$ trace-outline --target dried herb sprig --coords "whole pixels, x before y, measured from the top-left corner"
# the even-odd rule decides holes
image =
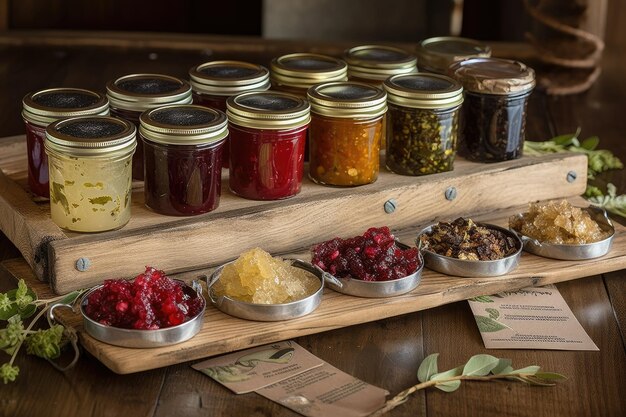
[[[73,304],[83,291],[75,291],[69,294],[51,299],[39,300],[34,291],[27,286],[24,280],[20,280],[17,288],[4,293],[0,293],[0,321],[6,321],[6,327],[0,329],[0,350],[10,355],[10,360],[0,366],[0,378],[6,384],[15,380],[19,374],[19,367],[14,365],[17,354],[22,345],[26,345],[27,353],[46,359],[59,370],[64,370],[73,366],[78,358],[77,342],[75,333],[70,329],[66,329],[62,325],[50,323],[50,327],[46,329],[32,330],[38,320],[46,314],[51,306],[57,303]],[[60,356],[62,347],[68,343],[72,343],[75,353],[74,360],[68,365],[62,368],[52,361]],[[33,316],[39,307],[43,308],[38,313],[25,328],[22,320]]]
[[[561,374],[550,372],[541,372],[539,366],[534,365],[515,370],[511,365],[511,360],[498,358],[487,354],[480,354],[472,356],[465,364],[439,373],[437,363],[439,353],[434,353],[424,359],[418,369],[417,376],[419,383],[401,392],[391,399],[387,401],[383,407],[371,415],[380,416],[405,402],[410,395],[422,389],[433,387],[446,392],[452,392],[458,389],[463,381],[483,381],[506,380],[526,383],[530,385],[546,387],[556,385],[556,382],[568,379]]]

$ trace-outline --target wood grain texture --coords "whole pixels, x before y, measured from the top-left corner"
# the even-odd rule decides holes
[[[584,191],[584,181],[567,182],[565,178],[570,169],[579,172],[583,179],[587,161],[581,156],[552,155],[535,159],[531,158],[491,165],[461,164],[455,171],[422,178],[401,177],[384,172],[376,183],[353,189],[322,187],[306,182],[300,195],[288,200],[258,204],[226,194],[217,212],[183,219],[158,216],[160,223],[144,226],[134,226],[156,216],[143,207],[134,207],[133,218],[128,226],[118,231],[100,234],[73,236],[66,241],[54,241],[49,245],[50,281],[56,293],[62,293],[99,282],[105,278],[130,276],[147,264],[158,264],[170,274],[218,264],[236,257],[247,248],[259,246],[271,252],[285,252],[339,235],[355,235],[374,225],[387,225],[396,230],[443,218],[471,214],[476,215],[537,200],[578,195]],[[92,265],[89,270],[80,273],[75,267],[76,260],[82,257],[88,258]],[[398,208],[391,214],[386,214],[383,208],[385,201],[396,198]],[[448,202],[443,194],[449,186],[457,188],[457,199]]]
[[[611,304],[620,333],[623,345],[626,349],[626,297],[624,296],[626,293],[626,271],[622,270],[608,273],[603,276],[609,300]]]
[[[258,322],[244,320],[229,316],[212,307],[207,309],[202,330],[190,341],[177,345],[146,350],[130,349],[107,345],[81,332],[81,340],[84,347],[113,371],[119,373],[130,373],[183,362],[207,356],[354,325],[427,309],[480,295],[488,294],[530,286],[537,286],[569,280],[626,267],[626,229],[618,224],[617,232],[611,252],[602,258],[585,261],[556,261],[524,253],[517,269],[505,276],[486,278],[464,278],[448,276],[425,269],[421,284],[409,294],[385,299],[371,299],[347,296],[326,288],[320,307],[310,315],[294,320],[282,322]],[[32,275],[26,264],[11,263],[6,265],[15,276],[32,280]],[[396,233],[402,242],[411,243],[419,229],[412,228]],[[81,331],[82,327],[80,315],[64,314],[61,319]],[[520,207],[488,219],[493,223],[503,225],[510,214],[523,211]],[[209,269],[187,274],[179,278],[189,278],[211,273]],[[306,253],[299,252],[292,255],[306,259]],[[488,220],[479,215],[476,220]]]

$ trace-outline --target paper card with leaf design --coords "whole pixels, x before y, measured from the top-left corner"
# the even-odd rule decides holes
[[[514,291],[507,291],[496,294],[477,297],[468,300],[486,348],[491,349],[543,349],[566,350],[599,350],[580,324],[556,287],[552,285],[542,287],[529,287]]]

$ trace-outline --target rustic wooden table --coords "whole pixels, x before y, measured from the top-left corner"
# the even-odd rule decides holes
[[[450,368],[464,362],[475,353],[486,353],[509,358],[519,365],[537,364],[568,376],[569,380],[553,388],[534,388],[515,383],[466,383],[456,392],[448,394],[436,390],[421,392],[390,413],[395,416],[626,416],[626,338],[626,270],[558,284],[558,288],[582,325],[601,350],[597,352],[522,350],[485,350],[467,302],[460,302],[420,312],[300,338],[296,341],[317,356],[344,371],[372,384],[388,389],[392,395],[416,383],[416,371],[422,359],[430,353],[440,352],[440,368]],[[53,86],[74,86],[102,90],[106,81],[120,75],[135,72],[156,72],[186,77],[188,67],[212,59],[235,58],[266,64],[274,56],[289,52],[309,50],[336,55],[348,44],[322,44],[176,36],[155,36],[113,34],[69,35],[62,33],[14,33],[0,36],[0,137],[22,134],[23,128],[20,114],[22,97],[27,92]],[[193,369],[187,363],[129,375],[117,375],[86,353],[75,368],[62,375],[42,360],[21,354],[16,361],[21,370],[17,382],[0,386],[0,416],[185,416],[217,415],[286,416],[294,413],[256,394],[237,396]],[[626,89],[623,76],[626,59],[620,52],[626,39],[616,17],[611,17],[603,75],[587,94],[563,97],[550,97],[537,93],[533,94],[528,113],[527,139],[541,140],[582,127],[583,135],[599,135],[602,146],[611,149],[626,162],[626,118],[622,116]],[[19,253],[4,236],[0,234],[0,260],[18,257]],[[621,171],[601,177],[616,184],[621,193],[626,191],[626,175]],[[525,49],[502,46],[500,52],[520,57],[529,52]],[[0,269],[0,291],[14,285],[6,271]]]

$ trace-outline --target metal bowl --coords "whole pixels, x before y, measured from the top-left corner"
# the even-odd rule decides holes
[[[124,347],[133,348],[144,348],[161,347],[180,343],[188,340],[198,333],[202,326],[206,305],[206,301],[202,295],[202,291],[199,285],[190,286],[184,283],[183,291],[187,294],[193,297],[201,297],[205,304],[199,314],[184,323],[175,326],[154,330],[128,329],[104,325],[88,317],[85,312],[85,307],[88,303],[88,296],[104,285],[99,285],[93,288],[83,295],[80,305],[80,312],[83,318],[83,323],[85,331],[94,338],[108,344]],[[54,320],[54,309],[61,307],[68,307],[73,309],[73,306],[66,304],[56,304],[49,309],[49,319]]]
[[[438,254],[428,250],[421,249],[420,238],[422,235],[430,233],[435,224],[429,226],[423,229],[418,235],[416,241],[418,246],[422,251],[427,268],[449,275],[464,277],[489,277],[505,275],[515,269],[519,263],[523,247],[523,243],[517,235],[509,230],[492,224],[484,223],[475,223],[479,226],[485,227],[489,229],[500,231],[515,240],[516,252],[513,254],[498,260],[482,261],[463,260]]]
[[[290,263],[294,267],[302,269],[316,276],[320,281],[320,288],[314,293],[300,300],[282,304],[263,304],[251,303],[234,299],[227,296],[216,296],[212,287],[220,278],[224,267],[232,262],[227,263],[219,267],[208,277],[206,277],[207,282],[209,301],[223,312],[233,316],[245,319],[259,321],[279,321],[292,319],[306,315],[314,311],[319,305],[321,301],[323,292],[324,284],[323,272],[319,269],[306,262],[295,259],[285,259],[285,261]]]
[[[603,256],[608,253],[611,247],[615,233],[615,229],[605,210],[601,208],[590,206],[590,207],[580,209],[587,211],[593,220],[597,222],[601,229],[610,233],[608,237],[600,241],[586,244],[557,244],[539,241],[523,234],[515,230],[511,229],[513,233],[517,234],[524,244],[524,250],[537,255],[544,257],[562,260],[584,260],[591,259]],[[522,217],[521,212],[515,216]]]
[[[390,297],[407,293],[411,291],[417,287],[421,281],[421,278],[424,265],[424,259],[421,253],[418,254],[420,265],[415,272],[402,278],[386,281],[365,281],[349,277],[342,278],[336,277],[324,271],[324,275],[327,285],[334,290],[341,293],[354,296],[372,298],[381,298]],[[396,245],[402,249],[407,249],[411,247],[396,241]]]

